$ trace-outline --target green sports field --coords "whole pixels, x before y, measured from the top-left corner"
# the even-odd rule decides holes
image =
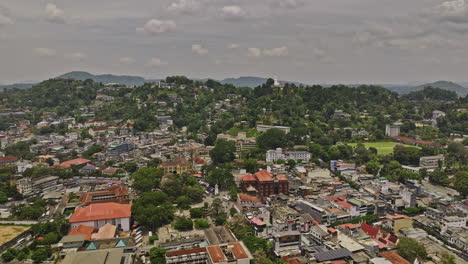
[[[378,154],[383,155],[393,154],[393,150],[394,146],[398,143],[394,142],[390,142],[392,141],[388,142],[371,142],[363,143],[367,148],[372,147],[377,149],[378,153]],[[350,143],[347,145],[354,147],[358,144],[356,143]]]

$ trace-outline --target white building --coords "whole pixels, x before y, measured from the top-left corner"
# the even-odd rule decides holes
[[[448,229],[455,228],[465,228],[466,226],[466,217],[450,216],[448,216],[444,218],[443,221],[442,233],[445,233]]]
[[[387,125],[386,124],[385,135],[391,137],[395,137],[400,135],[400,128],[402,124],[400,123],[396,123]]]
[[[280,147],[275,150],[268,150],[266,153],[266,161],[269,162],[274,162],[279,160],[283,160],[285,161],[290,160],[299,161],[299,160],[308,162],[311,158],[311,154],[309,152],[305,151],[292,151],[283,153],[283,151]]]
[[[90,226],[98,229],[108,223],[117,226],[124,231],[130,231],[131,204],[107,203],[97,203],[82,208],[78,208],[72,215],[69,220],[72,229],[81,225]]]
[[[433,168],[431,169],[438,168],[439,164],[439,161],[443,163],[445,159],[443,155],[438,155],[436,156],[429,156],[421,157],[419,162],[419,166],[423,168],[429,168],[427,169]]]
[[[257,131],[260,132],[265,132],[270,129],[274,129],[272,128],[278,129],[286,133],[287,135],[290,131],[290,127],[283,126],[279,126],[261,125],[257,125],[256,128]]]

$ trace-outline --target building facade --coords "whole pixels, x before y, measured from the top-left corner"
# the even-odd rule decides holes
[[[244,193],[250,193],[255,192],[259,196],[264,197],[275,194],[283,194],[288,195],[289,182],[287,178],[283,175],[274,175],[266,170],[262,170],[253,174],[247,174],[241,177],[241,188]]]

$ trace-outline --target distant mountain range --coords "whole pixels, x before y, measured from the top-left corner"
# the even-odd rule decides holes
[[[70,79],[83,80],[90,79],[96,82],[100,82],[104,84],[112,83],[116,83],[125,85],[130,86],[139,86],[149,81],[142,77],[136,76],[122,76],[109,74],[97,75],[91,74],[87,72],[77,71],[66,73],[55,78],[64,79]]]
[[[138,76],[124,76],[108,74],[96,75],[87,72],[79,71],[73,71],[56,77],[64,79],[68,78],[80,80],[92,79],[93,81],[100,82],[105,84],[110,83],[116,83],[131,86],[138,86],[142,85],[146,82],[155,82],[161,79],[148,79]],[[405,94],[414,91],[422,90],[426,87],[430,86],[434,88],[438,88],[453,91],[460,95],[464,96],[468,94],[468,83],[459,84],[448,81],[438,81],[433,83],[429,83],[422,85],[415,86],[410,84],[406,85],[386,84],[376,84],[390,90],[401,94]],[[223,84],[231,84],[237,87],[255,87],[261,85],[266,82],[268,78],[249,76],[243,76],[236,78],[228,78],[218,81]],[[34,84],[20,84],[0,85],[0,88],[15,88],[25,89],[29,88]],[[283,83],[292,83],[299,85],[303,83],[288,81],[279,81]],[[204,81],[208,79],[196,79],[200,81]],[[349,85],[352,86],[359,86],[357,85]]]

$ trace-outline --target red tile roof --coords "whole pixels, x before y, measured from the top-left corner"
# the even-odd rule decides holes
[[[260,171],[256,173],[255,174],[255,175],[259,181],[273,181],[272,174],[266,170],[265,169]]]
[[[241,193],[239,193],[239,199],[243,202],[261,202],[261,199],[257,197],[251,196],[247,194]]]
[[[345,201],[336,201],[336,203],[342,207],[349,209],[353,207],[353,205]]]
[[[98,204],[92,204],[83,208],[78,208],[72,215],[69,220],[70,223],[82,222],[109,219],[126,218],[131,216],[131,204],[106,203],[100,203]]]
[[[82,234],[86,235],[85,240],[87,240],[91,239],[91,236],[94,230],[94,227],[91,227],[83,225],[80,225],[75,228],[73,228],[69,231],[68,235],[82,235]]]
[[[347,223],[349,224],[345,224],[339,225],[340,228],[345,229],[347,228],[352,229],[356,229],[356,226],[353,224]]]
[[[247,174],[242,176],[242,181],[246,182],[247,181],[256,181],[256,178],[251,174]]]
[[[90,160],[81,158],[77,158],[77,159],[70,160],[68,161],[62,162],[59,166],[63,168],[69,168],[73,165],[75,165],[76,166],[85,164],[91,162]]]
[[[241,243],[237,242],[233,243],[229,243],[229,245],[233,246],[232,251],[236,259],[245,259],[249,257]]]
[[[380,255],[391,262],[393,264],[410,264],[410,262],[409,262],[394,251],[384,251],[386,252],[381,252]]]
[[[374,237],[379,233],[379,229],[372,226],[364,222],[361,225],[361,229],[368,235],[371,237]]]
[[[5,157],[0,157],[0,161],[4,161],[15,162],[17,159],[17,157],[13,156],[3,156]]]
[[[199,253],[205,252],[207,251],[205,247],[201,247],[203,248],[195,248],[185,249],[170,251],[166,252],[166,255],[167,257],[180,256]]]
[[[288,181],[287,177],[283,175],[277,175],[276,178],[281,181]]]
[[[227,260],[222,250],[219,246],[208,246],[207,249],[211,259],[213,263],[218,263]]]

